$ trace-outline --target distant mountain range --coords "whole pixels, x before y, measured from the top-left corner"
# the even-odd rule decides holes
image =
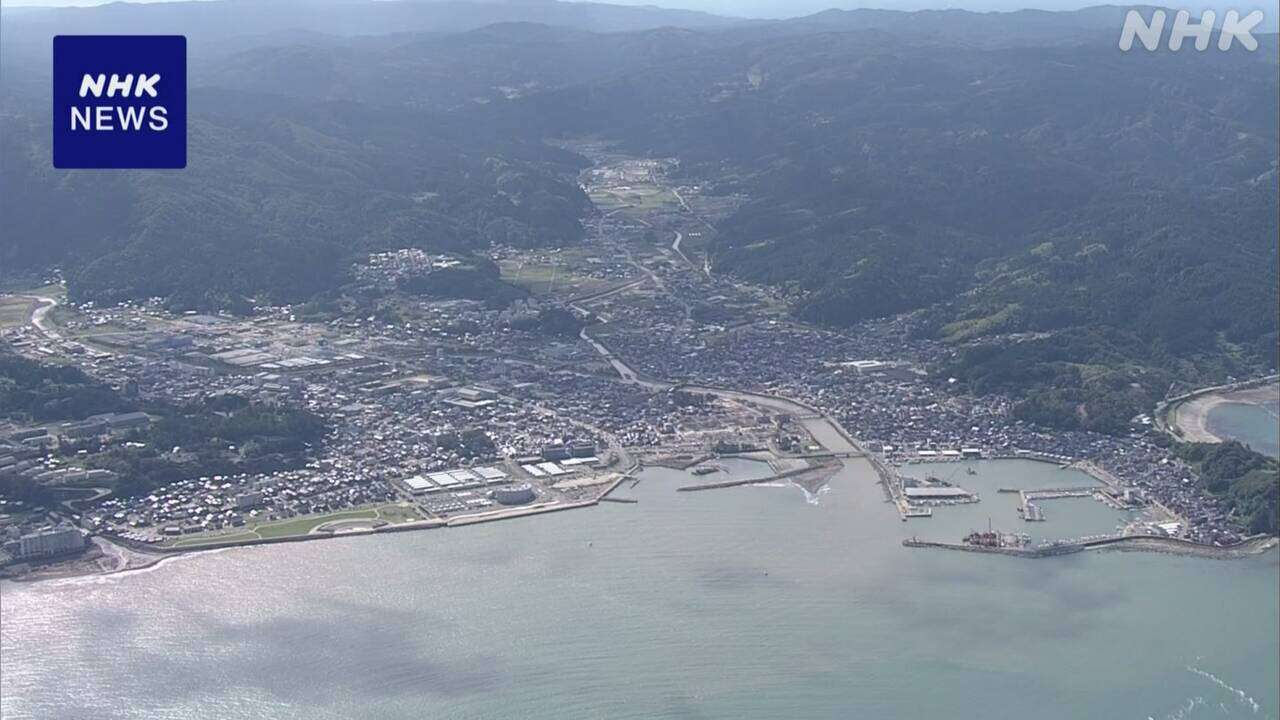
[[[21,8],[5,11],[5,26],[0,32],[4,44],[38,44],[52,34],[187,34],[191,51],[197,54],[232,43],[241,46],[260,43],[265,38],[313,33],[347,37],[426,32],[457,33],[501,22],[531,22],[599,32],[626,32],[669,26],[703,28],[729,25],[735,21],[704,13],[644,6],[624,6],[595,3],[570,3],[553,0],[495,0],[489,3],[470,0],[201,0],[140,4],[119,2],[101,6],[47,9]]]

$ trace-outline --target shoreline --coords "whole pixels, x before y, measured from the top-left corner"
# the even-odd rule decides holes
[[[264,538],[253,538],[180,547],[159,547],[149,546],[145,549],[111,538],[96,536],[92,540],[124,551],[127,556],[122,565],[108,570],[85,567],[86,562],[100,559],[102,554],[89,558],[79,556],[48,564],[23,574],[0,579],[23,583],[30,583],[84,577],[105,577],[154,567],[168,560],[205,553],[248,547],[360,537],[401,532],[410,532],[471,525],[593,506],[600,502],[602,497],[575,503],[551,503],[522,506],[453,518],[449,520],[426,520],[335,532],[313,531],[306,534]]]
[[[302,535],[248,539],[183,547],[142,547],[117,539],[98,536],[89,539],[98,549],[97,556],[72,558],[6,579],[24,583],[80,577],[102,577],[151,568],[169,559],[206,552],[235,548],[465,526],[595,506],[647,466],[637,461],[595,498],[574,502],[537,503],[445,519],[430,519],[336,532],[311,531]],[[1130,536],[1038,551],[1007,548],[984,548],[948,543],[903,540],[905,546],[934,547],[1028,557],[1044,557],[1103,547],[1129,551],[1163,552],[1214,558],[1262,554],[1280,544],[1280,537],[1253,537],[1232,548],[1219,548],[1177,539],[1148,536]],[[879,477],[880,484],[885,484],[884,469],[875,454],[867,453],[837,421],[807,404],[781,396],[678,383],[676,387],[706,394],[723,395],[773,407],[786,406],[789,411],[803,410],[812,413],[805,422],[823,422],[849,447],[839,450],[829,450],[832,459],[842,456],[866,458]],[[1269,399],[1274,378],[1250,381],[1247,386],[1224,392],[1221,388],[1207,389],[1163,408],[1173,419],[1180,406],[1201,400],[1210,407],[1232,400],[1226,398],[1262,393]],[[795,476],[817,477],[824,483],[830,479],[830,468],[820,464],[764,478],[721,482],[677,488],[686,492],[760,483]],[[85,566],[111,554],[119,557],[119,564],[110,570]],[[1057,464],[1061,461],[1029,455],[1004,459],[1024,459]],[[1107,487],[1112,484],[1086,466],[1083,470]],[[1247,553],[1240,549],[1249,544]]]
[[[152,568],[168,560],[210,552],[246,547],[315,541],[468,526],[563,511],[592,507],[609,500],[612,493],[647,466],[637,462],[593,498],[574,502],[549,502],[504,508],[444,519],[429,519],[333,532],[314,529],[306,534],[263,538],[250,538],[221,542],[215,538],[206,544],[164,547],[135,545],[131,542],[103,536],[92,536],[89,541],[92,547],[84,554],[47,563],[22,574],[0,578],[18,583],[30,583],[86,577],[103,577]],[[824,483],[828,478],[830,467],[819,465],[793,470],[753,480],[731,481],[722,487],[759,483],[808,475],[819,475]],[[95,567],[89,566],[113,555],[119,560],[115,567],[108,569],[99,564]]]
[[[28,572],[0,579],[21,583],[30,583],[86,577],[103,577],[152,568],[168,560],[205,553],[245,547],[359,537],[381,534],[466,526],[595,506],[604,500],[624,482],[631,479],[643,466],[636,463],[594,498],[575,502],[550,502],[505,508],[445,519],[427,519],[402,523],[332,532],[313,530],[305,534],[263,538],[252,538],[223,542],[212,541],[202,545],[160,547],[135,545],[129,542],[103,536],[92,536],[88,542],[97,547],[86,550],[85,554],[54,561],[34,568]],[[117,566],[110,569],[89,566],[113,555],[119,559]]]
[[[1177,439],[1188,442],[1219,443],[1229,440],[1213,432],[1209,426],[1209,415],[1217,407],[1227,404],[1240,404],[1261,406],[1276,402],[1280,395],[1277,389],[1277,377],[1271,376],[1233,385],[1202,389],[1171,401],[1157,414],[1162,427]]]
[[[1111,550],[1125,552],[1149,552],[1219,560],[1235,560],[1264,555],[1280,546],[1280,538],[1273,536],[1253,536],[1231,546],[1210,546],[1176,538],[1147,535],[1131,535],[1114,537],[1083,542],[1023,548],[1011,547],[989,547],[976,545],[908,539],[901,541],[904,547],[941,549],[1035,559],[1059,556],[1094,550]]]
[[[176,558],[242,547],[291,543],[467,526],[595,506],[604,501],[618,488],[647,466],[637,462],[594,498],[570,503],[555,502],[518,506],[446,519],[431,519],[337,532],[313,531],[303,535],[249,539],[185,547],[136,547],[132,544],[101,536],[91,537],[90,542],[97,546],[97,555],[82,556],[48,564],[28,573],[2,579],[24,584],[67,579],[110,576],[151,569]],[[1053,557],[1085,551],[1106,549],[1128,552],[1152,552],[1215,559],[1238,559],[1262,555],[1280,546],[1280,536],[1255,536],[1229,547],[1208,546],[1181,539],[1153,536],[1123,536],[1075,544],[1033,548],[990,548],[952,543],[905,539],[902,546],[945,549],[1029,558]],[[782,478],[796,480],[800,476],[818,477],[825,484],[833,473],[831,466],[820,464],[763,478],[719,482],[676,488],[684,492],[716,489],[769,482]],[[120,564],[110,569],[86,567],[114,554]],[[828,418],[819,416],[847,440],[848,436],[839,425]],[[1046,458],[1028,457],[1011,457],[1003,459],[1020,459],[1059,464]],[[1085,469],[1106,487],[1107,482]],[[786,402],[784,398],[770,398]]]

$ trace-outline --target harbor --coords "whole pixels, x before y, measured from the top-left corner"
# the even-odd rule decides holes
[[[1027,555],[941,548],[989,525],[982,506],[1008,500],[1007,520],[992,520],[994,529],[1016,532],[1015,496],[994,492],[1029,471],[1020,462],[983,464],[964,481],[983,494],[981,504],[939,508],[932,520],[901,523],[869,463],[853,458],[839,470],[816,501],[783,482],[704,492],[675,492],[706,477],[666,467],[646,467],[608,496],[638,500],[433,532],[384,533],[175,556],[141,572],[36,583],[1,583],[5,696],[7,717],[58,718],[80,698],[125,694],[136,715],[251,719],[263,708],[243,706],[244,697],[262,698],[278,720],[337,717],[680,717],[683,699],[698,696],[708,717],[955,717],[937,694],[918,692],[921,683],[962,688],[984,707],[1043,720],[1071,720],[1079,715],[1165,718],[1188,695],[1206,696],[1222,719],[1260,717],[1280,709],[1273,691],[1277,622],[1275,553],[1222,563],[1180,555],[1138,540],[1024,563]],[[1236,696],[1186,669],[1188,665],[1213,673],[1259,702],[1257,715]],[[1158,638],[1164,652],[1135,664],[1129,647]],[[1232,614],[1202,611],[1215,603],[1232,605]],[[913,534],[934,547],[902,547]],[[1011,674],[1025,681],[1018,693],[1008,693]],[[1080,699],[1068,709],[1058,704],[1062,692]],[[198,588],[177,603],[174,588]],[[1056,500],[1100,506],[1092,499]],[[1046,527],[1066,518],[1057,510]],[[928,661],[946,651],[946,664]]]
[[[907,464],[898,469],[906,484],[942,478],[941,482],[960,482],[977,502],[954,502],[932,506],[928,521],[907,526],[921,548],[957,544],[970,533],[991,528],[1030,535],[1028,547],[1052,544],[1072,544],[1127,536],[1164,537],[1177,536],[1178,523],[1159,507],[1138,501],[1133,494],[1109,485],[1088,465],[1025,459],[988,460]],[[1052,555],[1056,552],[1031,554],[1037,557]]]

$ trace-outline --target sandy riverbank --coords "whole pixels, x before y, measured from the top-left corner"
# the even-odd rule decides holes
[[[1262,405],[1276,403],[1280,397],[1280,386],[1273,384],[1263,386],[1222,392],[1212,392],[1194,397],[1179,403],[1170,410],[1170,425],[1182,439],[1194,442],[1223,442],[1225,439],[1213,433],[1209,428],[1208,419],[1212,410],[1221,405],[1231,403]]]

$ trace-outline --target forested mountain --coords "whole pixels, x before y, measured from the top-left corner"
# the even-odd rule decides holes
[[[919,312],[924,331],[956,347],[945,372],[976,391],[1038,389],[1019,410],[1027,418],[1064,425],[1117,430],[1173,382],[1254,372],[1277,365],[1277,72],[1275,35],[1261,37],[1258,52],[1120,52],[1114,44],[1124,8],[1100,7],[1069,13],[831,11],[783,22],[749,22],[655,9],[552,2],[217,2],[4,12],[0,208],[6,222],[0,264],[16,267],[64,266],[75,297],[107,300],[164,294],[192,307],[242,307],[252,301],[302,299],[334,285],[353,252],[412,245],[467,253],[496,241],[559,246],[576,242],[587,203],[572,177],[582,160],[545,144],[547,138],[595,134],[638,154],[678,158],[690,181],[750,198],[710,242],[714,269],[785,288],[799,317],[840,326],[888,314]],[[48,33],[124,29],[136,32],[181,31],[192,37],[190,163],[184,172],[90,173],[53,171],[48,163]]]
[[[702,33],[671,27],[629,33],[597,33],[530,23],[502,23],[452,35],[428,34],[386,36],[336,47],[331,43],[318,42],[263,46],[231,54],[210,66],[201,81],[225,87],[237,83],[257,91],[305,97],[352,100],[385,105],[403,105],[435,109],[459,109],[489,103],[529,96],[542,91],[600,80],[624,72],[688,56],[700,50],[736,42],[736,36]]]
[[[753,198],[721,227],[711,254],[716,269],[787,288],[801,317],[838,325],[905,311],[926,311],[927,332],[956,344],[957,356],[944,370],[978,391],[1039,389],[1019,410],[1029,420],[1115,431],[1162,395],[1171,382],[1247,374],[1276,367],[1277,68],[1274,53],[1119,53],[1112,38],[1031,48],[1010,37],[1003,48],[961,40],[944,47],[882,32],[790,34],[705,51],[685,59],[583,86],[526,98],[529,116],[560,126],[619,137],[634,152],[679,157],[689,176]]]
[[[58,171],[50,167],[48,89],[6,84],[0,127],[0,215],[5,218],[5,242],[0,243],[0,266],[20,269],[62,266],[74,299],[106,301],[155,296],[170,297],[178,307],[245,309],[255,302],[299,301],[337,286],[355,253],[411,246],[465,254],[493,243],[562,245],[577,242],[588,203],[573,179],[582,160],[532,139],[488,132],[462,118],[422,104],[358,102],[336,93],[300,93],[305,84],[284,75],[277,93],[260,91],[253,82],[238,82],[234,54],[225,61],[202,66],[190,92],[189,167],[179,172]],[[33,62],[16,51],[7,64],[11,76]],[[260,77],[277,62],[262,55],[260,64],[243,72]],[[228,67],[223,83],[198,81],[202,74],[216,76]],[[323,48],[328,55],[341,53],[337,44]]]
[[[154,296],[171,297],[180,307],[239,308],[253,301],[299,301],[337,285],[352,253],[410,246],[467,253],[497,241],[515,244],[571,244],[581,236],[578,218],[586,209],[586,199],[571,179],[576,159],[542,145],[475,136],[412,112],[386,113],[361,105],[297,100],[211,89],[191,93],[190,159],[186,171],[112,173],[55,171],[48,166],[48,128],[25,118],[5,118],[0,137],[0,214],[6,218],[0,264],[16,267],[62,265],[74,298],[107,301]]]

